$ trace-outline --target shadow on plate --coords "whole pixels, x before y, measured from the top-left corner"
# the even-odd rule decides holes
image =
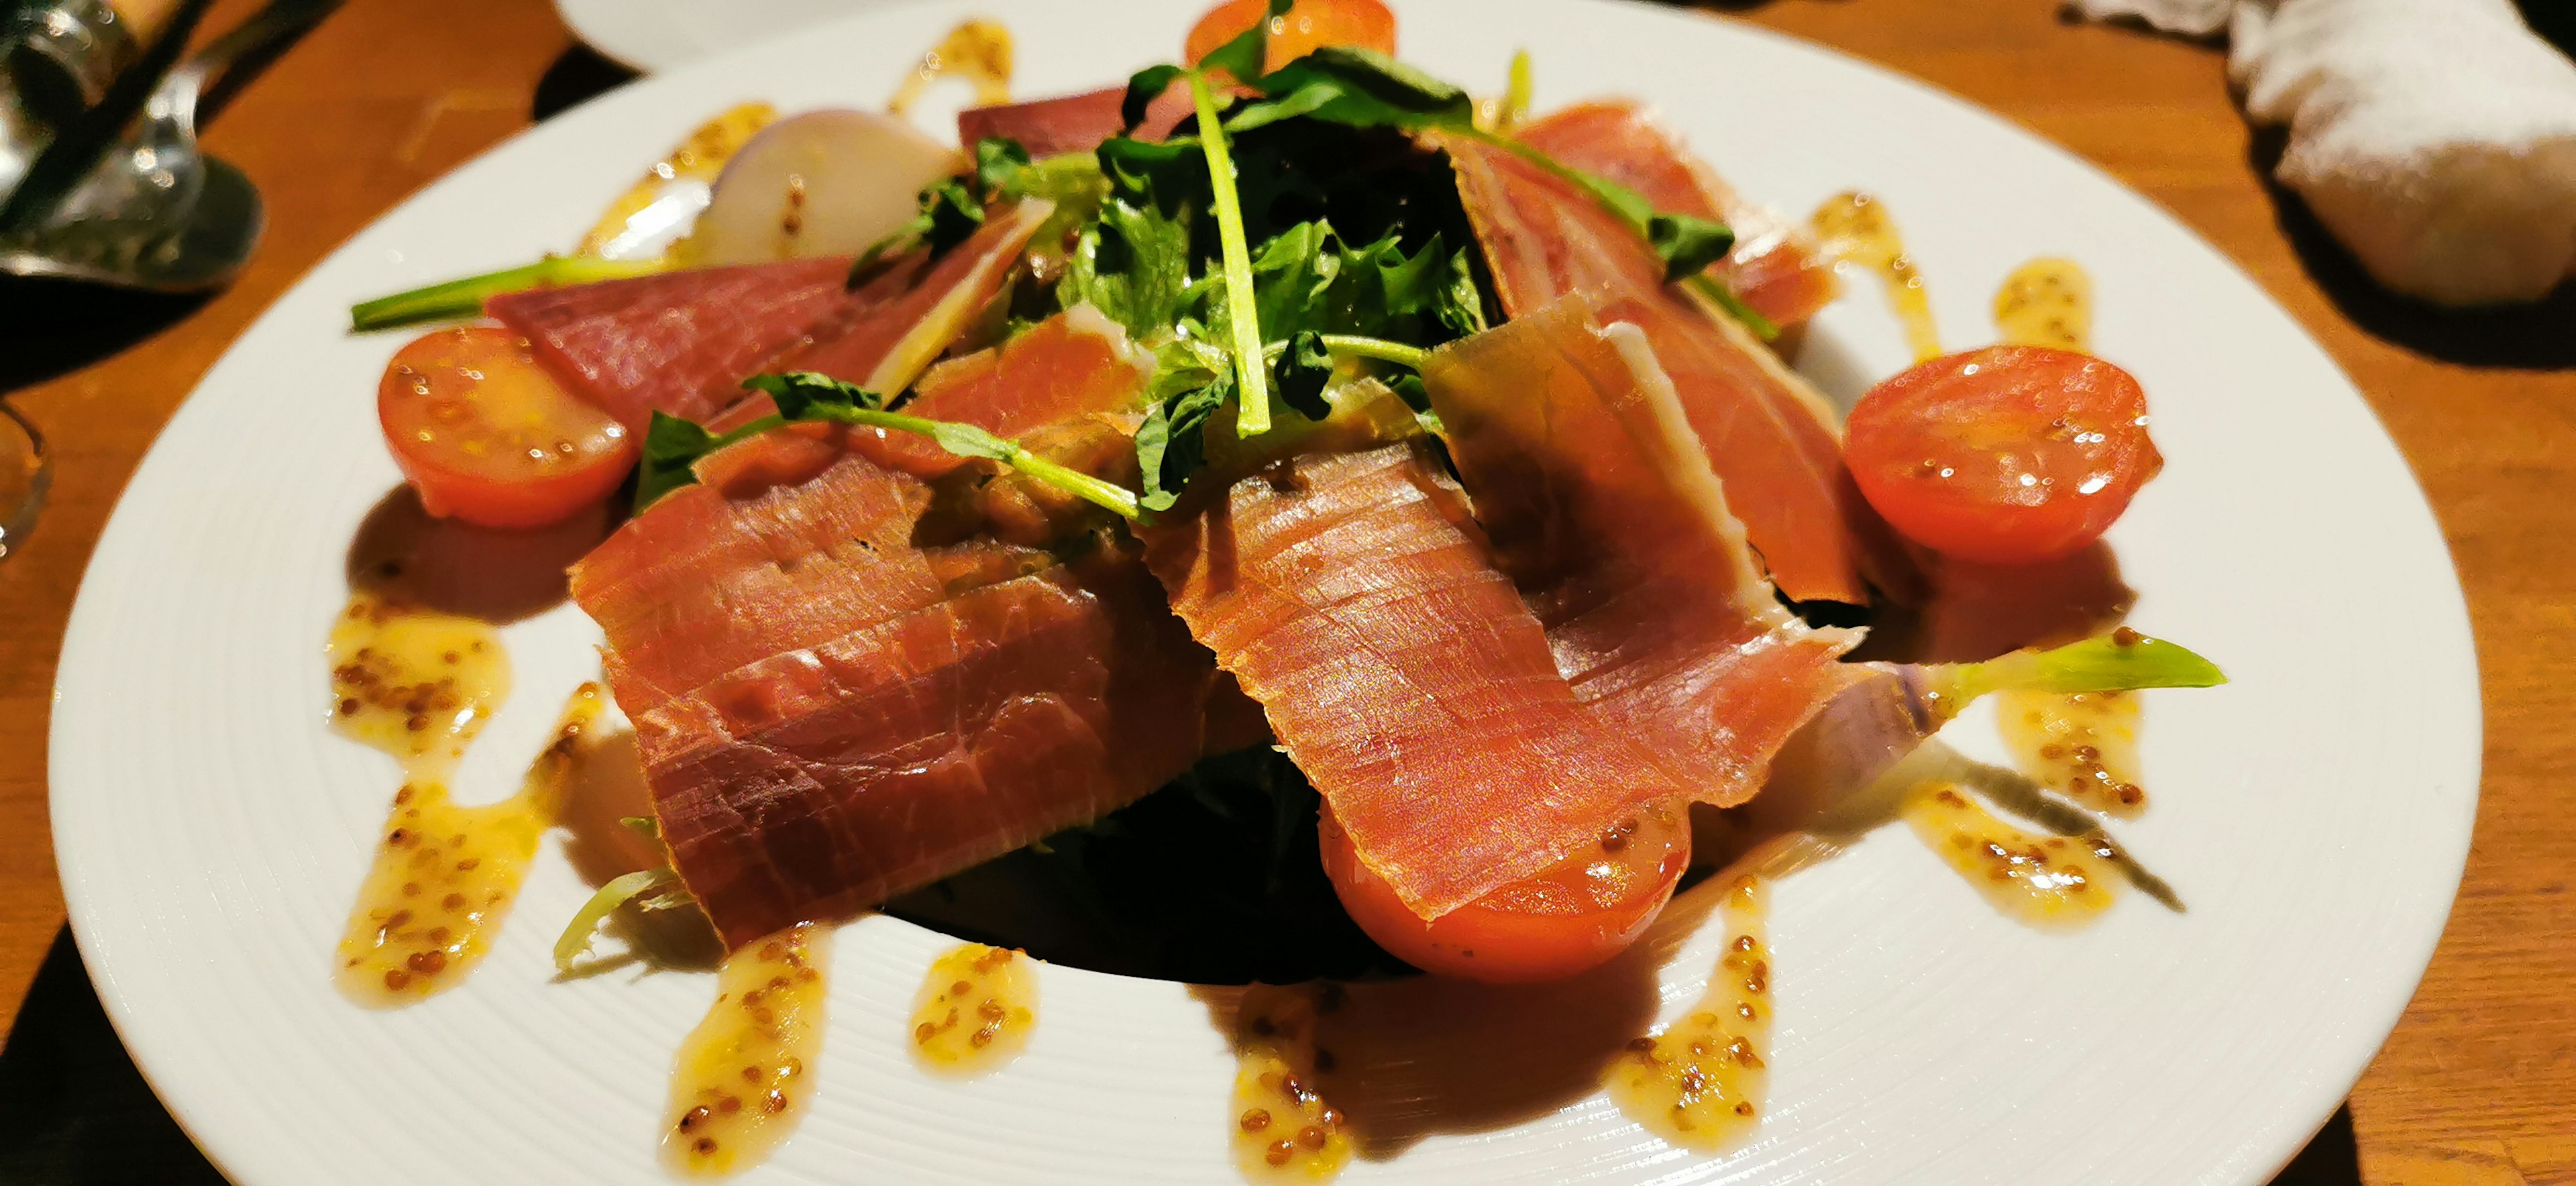
[[[2251,136],[2248,159],[2273,200],[2278,224],[2309,273],[2342,313],[2370,334],[2398,346],[2443,361],[2474,367],[2554,370],[2576,368],[2576,284],[2564,284],[2547,299],[2531,304],[2479,310],[2450,310],[2396,294],[2379,286],[2295,193],[2272,178],[2287,141],[2282,129],[2263,129]],[[2561,26],[2576,26],[2576,17],[2560,22]]]

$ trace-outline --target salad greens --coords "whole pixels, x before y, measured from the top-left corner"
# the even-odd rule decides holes
[[[886,412],[882,395],[813,371],[758,375],[746,380],[743,386],[770,394],[779,410],[718,436],[697,423],[655,411],[645,434],[637,481],[638,512],[672,491],[695,483],[694,464],[710,453],[778,427],[796,423],[828,423],[893,430],[924,436],[954,455],[996,461],[1132,520],[1138,516],[1138,500],[1132,491],[1035,454],[1018,444],[973,425]]]
[[[2185,647],[2122,627],[2110,633],[2048,650],[2019,650],[1982,663],[1948,664],[1924,668],[1928,701],[1945,721],[1980,696],[1997,691],[2027,691],[2065,694],[2125,691],[2151,688],[2212,687],[2229,682],[2217,665]]]

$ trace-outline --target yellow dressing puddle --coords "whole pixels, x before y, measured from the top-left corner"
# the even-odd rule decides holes
[[[344,735],[398,758],[412,778],[443,778],[509,692],[512,672],[495,627],[479,620],[409,607],[359,592],[335,622],[326,651],[332,676],[334,725]]]
[[[727,957],[718,976],[718,995],[708,1014],[683,1043],[675,1060],[663,1149],[665,1165],[691,1177],[722,1177],[757,1164],[789,1137],[811,1104],[817,1060],[825,1031],[830,933],[811,924],[801,924],[743,948]]]
[[[1726,888],[1718,909],[1728,939],[1721,960],[1704,993],[1687,1014],[1657,1034],[1636,1039],[1608,1071],[1608,1094],[1624,1113],[1672,1145],[1702,1153],[1720,1153],[1743,1143],[1758,1125],[1765,1106],[1772,1011],[1766,913],[1768,889],[1760,880],[1745,876]]]
[[[1809,219],[1824,252],[1835,260],[1869,270],[1880,279],[1917,362],[1938,357],[1942,352],[1924,281],[1906,251],[1902,236],[1881,201],[1866,193],[1846,192],[1828,199],[1816,209]]]
[[[2089,353],[2092,328],[2092,284],[2082,266],[2059,257],[2043,257],[2023,264],[2009,275],[1996,294],[1992,313],[2002,342],[2008,345],[2041,346]]]
[[[905,114],[938,79],[955,76],[974,86],[976,106],[989,106],[1008,103],[1014,70],[1014,44],[1009,30],[996,21],[976,17],[959,24],[940,43],[924,54],[915,70],[905,78],[888,107],[895,114]]]
[[[969,943],[948,952],[932,963],[916,1000],[911,1029],[915,1062],[932,1071],[962,1075],[988,1073],[1010,1062],[1024,1050],[1037,1019],[1037,974],[1032,961],[1019,951]]]
[[[2000,911],[2017,920],[2043,928],[2072,928],[2090,922],[2115,902],[2120,879],[2106,846],[2085,839],[2033,834],[2011,826],[1953,784],[1931,783],[1914,789],[1902,811],[1916,835]]]
[[[2085,807],[2121,818],[2135,818],[2147,805],[2139,758],[2139,736],[2142,719],[2141,697],[2135,692],[2065,694],[2013,691],[1996,694],[1999,730],[2019,769],[2034,780]]]
[[[1238,1168],[1248,1180],[1261,1183],[1329,1181],[1343,1172],[1354,1152],[1345,1117],[1325,1100],[1319,1089],[1315,1033],[1319,992],[1339,992],[1334,986],[1278,986],[1255,984],[1245,990],[1239,1002],[1235,1027],[1238,1064],[1232,1096],[1232,1143]]]
[[[532,764],[519,793],[489,806],[464,807],[452,802],[444,782],[418,773],[397,792],[370,870],[362,884],[337,951],[336,981],[343,994],[364,1006],[393,1007],[421,1000],[462,981],[481,962],[515,899],[542,838],[558,816],[572,769],[587,744],[607,700],[596,684],[586,684],[572,696],[547,750]]]

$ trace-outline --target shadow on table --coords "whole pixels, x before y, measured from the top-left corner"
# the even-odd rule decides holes
[[[67,928],[58,935],[25,1000],[0,1055],[0,1115],[8,1118],[9,1140],[0,1141],[0,1186],[224,1186],[224,1181],[160,1105],[120,1045],[90,985]],[[2349,1109],[2337,1112],[2310,1144],[2273,1182],[2271,1186],[2359,1186],[2358,1157]]]
[[[2296,194],[2272,178],[2287,140],[2282,129],[2256,130],[2250,141],[2248,160],[2273,200],[2279,226],[2313,279],[2345,315],[2367,332],[2393,344],[2439,360],[2475,367],[2554,370],[2576,368],[2576,284],[2563,284],[2551,297],[2536,303],[2479,310],[2446,309],[2387,291],[2378,285]]]
[[[6,325],[6,348],[0,348],[0,395],[63,375],[127,349],[197,311],[213,294],[175,295],[112,289],[60,280],[0,275],[0,325]]]
[[[541,122],[639,77],[638,72],[603,56],[585,45],[575,44],[553,62],[537,82],[531,107],[531,118]]]
[[[0,1116],[9,1117],[9,1140],[0,1143],[0,1184],[7,1186],[223,1186],[224,1181],[162,1107],[123,1050],[90,985],[67,928],[59,934],[28,993],[0,1055]]]

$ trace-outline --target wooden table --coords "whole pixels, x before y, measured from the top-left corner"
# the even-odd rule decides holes
[[[1917,75],[2004,114],[2091,159],[2177,213],[2238,261],[2305,324],[2356,379],[2415,466],[2446,529],[2468,591],[2480,645],[2489,727],[2481,827],[2449,931],[2413,1005],[2339,1118],[2285,1180],[2350,1182],[2356,1143],[2360,1177],[2372,1183],[2487,1184],[2576,1181],[2576,913],[2567,890],[2576,869],[2576,725],[2561,717],[2576,679],[2576,339],[2576,298],[2503,314],[2439,315],[2377,293],[2299,207],[2264,181],[2269,146],[2249,134],[2227,97],[2221,53],[2207,47],[2060,21],[2050,0],[1963,5],[1944,0],[1781,0],[1721,5],[1743,18],[1790,31]],[[118,493],[169,414],[248,322],[333,247],[407,194],[533,119],[618,77],[573,44],[543,0],[354,0],[254,83],[214,122],[207,144],[258,181],[271,211],[267,244],[233,288],[207,302],[95,302],[60,293],[0,295],[0,390],[53,434],[58,470],[52,509],[22,554],[0,565],[0,1026],[7,1025],[64,920],[45,823],[47,708],[60,636],[86,558]],[[209,26],[223,28],[254,7],[250,0],[223,0]]]

